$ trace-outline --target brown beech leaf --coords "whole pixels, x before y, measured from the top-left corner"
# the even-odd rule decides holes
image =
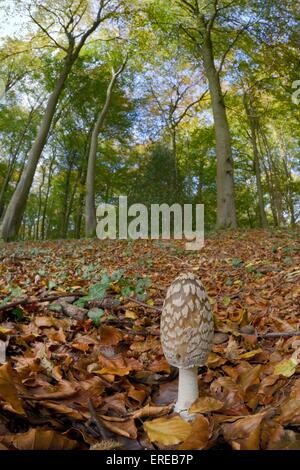
[[[277,434],[272,436],[268,443],[267,449],[270,450],[300,450],[300,433],[297,433],[291,430],[286,430],[282,427],[281,432],[277,432]]]
[[[97,372],[101,375],[110,375],[125,376],[129,374],[130,373],[130,369],[127,367],[120,368],[116,367],[105,367],[98,371]],[[94,373],[96,373],[96,372],[95,370]]]
[[[154,372],[164,372],[168,374],[170,374],[171,370],[170,366],[164,357],[161,357],[161,358],[152,362],[151,363],[148,368],[150,370]]]
[[[74,396],[77,392],[79,387],[75,384],[64,380],[61,380],[58,384],[54,386],[49,384],[43,384],[43,388],[40,388],[38,392],[33,392],[33,396],[35,400],[45,400],[49,399],[54,400],[59,400],[68,398]]]
[[[156,442],[163,445],[175,445],[180,443],[186,440],[189,436],[191,434],[192,428],[191,424],[188,423],[179,416],[175,416],[170,418],[158,418],[153,420],[149,420],[144,423],[144,428],[151,442]]]
[[[244,395],[242,389],[231,378],[227,377],[220,377],[212,383],[210,387],[213,397],[220,401],[224,403],[222,413],[226,414],[239,415],[246,415],[249,413],[244,403]]]
[[[142,389],[138,389],[132,386],[128,392],[128,397],[134,400],[140,404],[142,404],[144,401],[147,395],[147,393],[146,391]]]
[[[167,414],[172,410],[172,405],[165,406],[161,407],[155,406],[146,405],[146,406],[132,413],[131,415],[134,419],[160,415]]]
[[[264,377],[260,384],[258,391],[258,395],[259,403],[262,404],[268,404],[272,402],[273,398],[273,394],[278,390],[282,389],[282,388],[286,382],[287,379],[283,377],[273,375],[269,375],[271,376]]]
[[[239,384],[244,393],[245,392],[253,385],[259,383],[259,377],[261,370],[261,365],[258,365],[254,367],[250,366],[248,370],[241,374],[239,378]]]
[[[112,346],[116,345],[123,339],[123,335],[120,330],[119,330],[112,326],[101,326],[100,331],[100,342],[102,346]]]
[[[120,419],[117,421],[115,420],[113,421],[108,417],[101,415],[101,421],[107,429],[108,429],[114,433],[118,434],[118,435],[126,437],[130,439],[136,439],[137,437],[137,430],[133,419],[132,418],[128,419]]]
[[[222,427],[225,440],[230,443],[233,449],[238,450],[259,450],[260,446],[260,441],[261,423],[265,416],[265,413],[260,413],[258,414],[249,416],[241,418],[237,420],[233,423],[224,424]]]
[[[249,359],[253,358],[259,354],[263,352],[263,349],[259,348],[258,349],[246,352],[239,355],[238,359]]]
[[[31,429],[28,432],[14,436],[5,436],[5,442],[12,444],[19,450],[70,450],[74,449],[78,446],[77,442],[57,433],[53,430]]]
[[[89,349],[89,344],[79,343],[73,342],[72,345],[73,348],[79,350],[83,352],[87,352]]]
[[[113,395],[104,397],[102,401],[103,401],[102,405],[101,406],[101,413],[104,414],[111,414],[119,416],[123,416],[126,415],[126,398],[125,393],[114,393]]]
[[[166,405],[176,401],[178,393],[178,384],[177,380],[175,380],[164,384],[160,384],[158,392],[154,395],[153,399],[153,403],[157,405]]]
[[[201,450],[205,448],[210,438],[211,434],[210,425],[208,419],[202,415],[198,415],[194,421],[193,420],[192,426],[191,433],[179,447],[179,450]]]
[[[79,411],[75,409],[75,406],[70,404],[69,407],[67,404],[54,402],[43,400],[40,406],[42,406],[52,411],[63,415],[67,415],[70,418],[72,418],[76,420],[81,420],[85,418],[84,414]],[[85,414],[88,418],[89,414],[90,413],[86,412]]]
[[[208,359],[207,364],[208,367],[213,369],[219,367],[227,362],[227,359],[225,359],[215,353],[211,352],[209,355]]]
[[[130,349],[133,351],[139,352],[140,353],[151,350],[160,350],[161,346],[159,340],[156,338],[147,338],[146,341],[135,341],[135,342],[131,344]]]
[[[207,413],[213,411],[217,411],[223,408],[224,404],[223,402],[212,397],[204,396],[203,397],[199,397],[192,405],[189,409],[190,414],[191,413]]]
[[[13,411],[19,414],[25,414],[22,403],[17,394],[17,390],[14,382],[13,375],[13,371],[10,365],[7,363],[0,367],[0,398],[10,405]]]
[[[280,423],[285,425],[290,424],[300,424],[300,390],[298,394],[292,392],[290,396],[281,404],[280,409],[280,415],[277,420]]]
[[[9,450],[9,448],[4,445],[0,443],[0,451]]]
[[[124,376],[129,374],[133,370],[138,370],[142,369],[142,364],[136,360],[132,358],[124,358],[121,354],[114,357],[107,357],[103,354],[99,354],[99,360],[100,366],[102,366],[100,370],[94,371],[92,373],[97,373],[101,375],[113,375]]]

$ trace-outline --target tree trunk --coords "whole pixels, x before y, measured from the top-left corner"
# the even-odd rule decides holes
[[[36,232],[35,237],[37,241],[39,239],[39,235],[40,221],[42,210],[42,190],[44,185],[46,172],[46,168],[44,167],[42,167],[42,180],[39,186],[39,188],[38,195],[39,193],[38,200],[38,213],[36,227]]]
[[[88,160],[86,182],[85,219],[86,217],[85,226],[85,232],[87,238],[95,235],[97,221],[96,220],[95,193],[95,175],[96,159],[98,143],[98,137],[108,111],[112,95],[114,85],[119,75],[121,74],[125,67],[127,62],[127,56],[124,62],[117,72],[112,71],[112,76],[106,92],[106,99],[103,107],[96,120],[91,137]]]
[[[176,126],[173,126],[171,129],[171,147],[173,160],[174,170],[174,188],[177,189],[178,189],[178,174],[177,155],[177,147],[176,130]]]
[[[81,236],[81,228],[84,208],[85,190],[85,185],[87,173],[87,164],[90,146],[92,131],[93,133],[94,124],[96,121],[97,116],[95,116],[92,124],[89,130],[84,151],[82,155],[81,161],[79,186],[77,205],[77,209],[74,217],[75,221],[75,233],[74,235],[78,240]]]
[[[0,220],[4,211],[5,201],[5,194],[7,190],[9,184],[14,171],[16,161],[22,145],[24,138],[29,127],[31,123],[34,114],[35,108],[31,108],[27,121],[20,136],[17,146],[10,159],[7,174],[1,189],[0,194]]]
[[[270,149],[269,143],[266,135],[261,128],[260,133],[262,141],[264,146],[269,167],[270,178],[272,187],[272,191],[273,203],[276,214],[277,225],[280,227],[284,226],[285,222],[283,214],[282,193],[281,185],[282,185],[281,177],[280,173],[280,169],[277,164],[274,160],[272,153],[272,149]]]
[[[46,217],[50,192],[52,176],[52,172],[55,159],[55,154],[53,154],[51,159],[50,162],[47,181],[47,186],[44,204],[42,216],[41,229],[41,239],[44,240],[45,238],[45,231]]]
[[[74,60],[68,55],[65,60],[63,69],[57,81],[54,89],[49,98],[44,115],[36,138],[31,149],[28,160],[19,183],[15,191],[7,208],[3,221],[1,229],[4,240],[8,241],[14,238],[18,233],[25,209],[28,196],[35,173],[38,162],[47,140],[52,121],[59,98],[72,67]]]
[[[100,24],[107,16],[102,17],[103,2],[99,2],[98,9],[96,18],[92,25],[83,33],[79,35],[80,38],[76,47],[76,37],[67,33],[69,44],[68,50],[63,62],[62,70],[57,80],[53,91],[50,95],[47,104],[44,116],[40,125],[37,135],[30,152],[28,161],[25,167],[21,178],[6,211],[1,228],[2,237],[7,241],[15,237],[18,233],[25,209],[28,196],[34,176],[38,162],[48,137],[52,122],[60,96],[73,65],[76,61],[80,52],[89,36],[97,29]]]
[[[268,228],[268,223],[265,210],[263,194],[262,183],[261,178],[260,157],[257,142],[257,137],[256,128],[257,126],[255,112],[252,106],[251,101],[251,96],[248,104],[246,93],[243,98],[245,110],[246,112],[250,129],[252,149],[253,150],[254,166],[255,173],[256,179],[256,183],[258,198],[259,211],[260,217],[260,221],[262,228]]]
[[[5,195],[10,182],[12,176],[15,163],[16,157],[15,157],[9,161],[9,164],[5,178],[1,188],[0,195],[0,219],[1,219],[5,206]]]
[[[72,156],[70,161],[69,162],[69,166],[67,171],[66,178],[64,184],[64,188],[65,188],[63,196],[63,202],[61,216],[61,238],[66,238],[68,229],[68,220],[67,216],[68,212],[69,196],[71,181],[71,177],[73,166],[73,159],[74,157]]]
[[[284,139],[282,135],[278,136],[274,127],[273,130],[276,139],[279,143],[278,147],[282,158],[283,164],[283,168],[285,173],[286,179],[286,198],[289,214],[290,212],[290,225],[293,226],[296,224],[296,218],[294,204],[293,182],[293,178],[291,170],[289,165],[288,158],[288,151],[285,145]]]
[[[217,167],[217,228],[224,229],[237,227],[234,192],[233,163],[230,134],[225,105],[220,83],[219,75],[215,67],[213,49],[210,32],[203,30],[204,40],[201,49],[203,62],[205,71],[207,77],[212,104],[216,143]]]

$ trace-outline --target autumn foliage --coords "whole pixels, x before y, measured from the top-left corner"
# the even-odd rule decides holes
[[[300,449],[300,435],[297,431],[300,421],[300,340],[299,321],[300,293],[300,256],[299,231],[286,230],[268,231],[254,230],[246,232],[234,232],[210,237],[200,252],[186,252],[180,242],[141,241],[133,242],[67,241],[1,245],[0,286],[0,328],[1,352],[6,348],[6,358],[0,366],[0,449],[223,449]],[[213,349],[206,366],[199,370],[200,397],[190,408],[197,415],[193,423],[188,423],[171,411],[177,392],[177,371],[169,366],[163,356],[159,336],[160,311],[167,287],[178,274],[185,271],[192,271],[200,277],[209,295],[215,319],[215,336]]]

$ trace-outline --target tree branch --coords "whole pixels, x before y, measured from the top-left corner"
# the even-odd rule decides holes
[[[189,104],[183,112],[176,121],[176,125],[178,125],[183,119],[187,114],[188,112],[193,106],[202,101],[202,100],[208,92],[208,90],[205,90],[200,97],[200,98]]]
[[[238,31],[233,41],[231,42],[221,58],[220,65],[218,69],[218,75],[222,70],[222,68],[224,64],[226,57],[238,40],[241,34],[249,27],[250,23],[249,21],[245,26]]]
[[[196,14],[196,7],[191,4],[191,3],[186,0],[177,0],[178,5],[183,4],[186,6],[181,5],[184,8],[190,12],[194,14],[195,12]]]
[[[29,15],[32,20],[47,36],[58,48],[64,50],[66,53],[67,51],[67,49],[56,41],[53,37],[44,26],[39,23],[33,16],[30,11],[29,14]]]

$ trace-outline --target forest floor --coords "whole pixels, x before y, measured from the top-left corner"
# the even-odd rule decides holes
[[[139,241],[135,242],[89,240],[0,244],[0,369],[0,449],[224,449],[300,449],[300,231],[282,230],[273,231],[251,230],[211,236],[199,252],[186,251],[182,242]],[[207,365],[199,370],[200,397],[193,407],[196,417],[194,423],[187,423],[171,411],[177,392],[177,371],[170,367],[163,357],[159,335],[160,311],[168,284],[182,271],[192,271],[200,277],[209,295],[215,319],[215,340]]]

